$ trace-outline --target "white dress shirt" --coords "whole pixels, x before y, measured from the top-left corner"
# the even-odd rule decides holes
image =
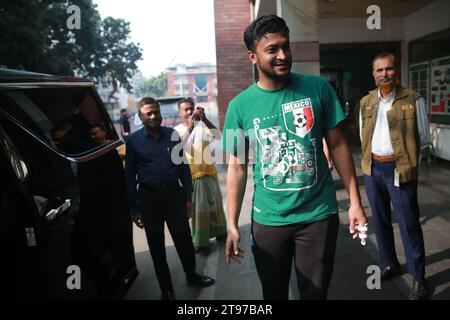
[[[207,129],[206,125],[201,121],[195,121],[194,127],[186,142],[185,140],[186,145],[200,145],[203,143],[211,143],[214,139]],[[185,135],[189,128],[182,123],[181,123],[174,127],[174,128],[182,138]]]
[[[139,116],[139,110],[135,115],[134,119],[135,131],[136,131],[143,127],[144,125],[141,120]]]
[[[387,99],[383,99],[378,89],[378,105],[377,118],[375,127],[372,138],[372,153],[381,156],[390,156],[394,154],[390,137],[389,126],[387,117],[387,113],[392,107],[394,100],[396,91],[394,88],[388,96]],[[416,114],[421,147],[430,145],[430,133],[429,124],[427,116],[427,112],[424,99],[421,97],[416,100]],[[360,138],[362,142],[362,122],[361,109],[359,114],[360,132]]]

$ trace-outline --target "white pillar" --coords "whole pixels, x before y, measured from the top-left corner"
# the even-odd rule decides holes
[[[277,15],[281,16],[286,22],[290,30],[290,39],[293,56],[293,62],[292,71],[320,75],[320,70],[318,32],[318,5],[316,0],[277,0]]]

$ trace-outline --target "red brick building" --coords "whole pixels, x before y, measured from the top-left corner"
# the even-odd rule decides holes
[[[194,99],[197,105],[203,107],[207,116],[215,125],[219,125],[217,102],[217,87],[216,66],[209,63],[197,63],[192,65],[178,64],[177,65],[166,69],[167,75],[167,87],[166,97],[177,98],[179,100],[184,97],[190,97]],[[178,108],[176,102],[172,107],[171,113],[175,115],[178,113]]]
[[[178,64],[173,67],[166,68],[168,85],[167,96],[193,97],[197,103],[211,103],[216,101],[217,92],[216,81],[216,70],[215,66],[208,63],[200,63],[192,65]]]
[[[219,94],[217,99],[219,112],[219,118],[220,126],[222,129],[229,101],[237,94],[248,87],[253,82],[253,73],[252,66],[248,58],[246,48],[243,39],[243,32],[251,21],[251,4],[249,0],[214,0],[215,21],[216,43],[217,71],[217,86]]]

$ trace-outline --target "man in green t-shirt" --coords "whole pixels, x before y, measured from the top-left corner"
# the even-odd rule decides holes
[[[367,220],[360,201],[353,159],[339,124],[345,117],[339,102],[333,90],[326,80],[316,76],[291,73],[292,57],[289,45],[289,30],[284,20],[276,16],[264,16],[253,22],[243,33],[250,60],[258,68],[259,80],[230,101],[226,117],[222,145],[223,149],[229,153],[229,162],[227,182],[229,229],[226,247],[226,257],[228,264],[231,259],[239,263],[244,254],[239,246],[240,236],[238,221],[246,184],[249,153],[254,151],[253,160],[254,190],[252,214],[252,249],[258,274],[261,281],[264,299],[288,299],[292,258],[295,263],[301,299],[325,299],[333,268],[339,221],[338,216],[338,206],[333,181],[323,150],[322,138],[326,140],[334,165],[350,196],[350,233],[361,238],[361,242],[365,244]]]

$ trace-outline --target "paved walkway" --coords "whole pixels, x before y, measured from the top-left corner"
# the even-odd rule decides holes
[[[168,232],[166,234],[167,255],[177,299],[200,300],[222,299],[227,300],[258,300],[262,298],[260,285],[249,244],[251,196],[253,191],[252,178],[250,174],[240,220],[240,227],[242,239],[241,244],[245,252],[245,258],[241,265],[233,264],[229,266],[225,263],[224,244],[211,239],[209,252],[197,254],[197,270],[217,279],[215,285],[206,289],[188,288],[175,248]],[[394,221],[394,228],[396,239],[396,248],[403,272],[401,276],[382,284],[381,289],[368,290],[366,282],[369,276],[366,272],[367,267],[377,264],[377,247],[373,230],[369,229],[368,244],[364,248],[356,240],[352,240],[348,232],[347,210],[349,202],[345,190],[334,172],[340,209],[339,215],[341,223],[338,238],[335,267],[328,295],[328,299],[352,299],[359,300],[390,299],[401,300],[408,299],[409,289],[412,280],[406,269],[406,262],[399,234],[398,224]],[[432,299],[450,299],[450,163],[439,160],[435,163],[421,163],[419,185],[419,203],[422,216],[421,221],[424,233],[426,249],[426,270],[428,283],[433,292]],[[159,299],[160,293],[143,231],[135,227],[134,239],[137,262],[140,274],[127,295],[126,299]],[[358,169],[358,177],[363,204],[369,218],[369,227],[371,219],[371,212],[369,207],[361,174]],[[294,273],[291,278],[290,293],[291,300],[298,298]],[[226,204],[225,181],[225,172],[220,172],[220,183]],[[359,164],[359,159],[355,155],[355,161]]]

